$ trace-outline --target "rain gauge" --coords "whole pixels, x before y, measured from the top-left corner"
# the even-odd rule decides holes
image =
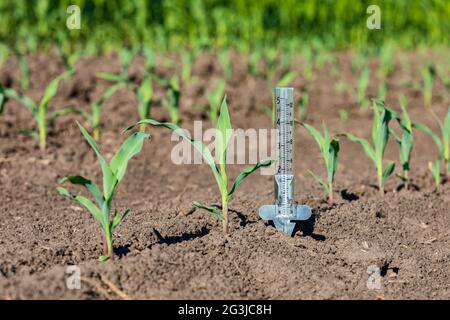
[[[291,87],[275,87],[273,90],[273,98],[277,136],[277,170],[274,176],[275,188],[275,205],[263,205],[259,210],[259,216],[263,219],[272,221],[277,229],[281,230],[288,235],[292,235],[295,225],[295,221],[308,220],[311,215],[311,210],[309,206],[296,204],[294,200],[293,148],[293,132],[294,116],[293,112],[294,96],[294,89]]]

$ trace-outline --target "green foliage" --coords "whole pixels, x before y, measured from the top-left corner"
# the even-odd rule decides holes
[[[447,172],[447,175],[450,179],[450,105],[448,111],[445,118],[443,122],[437,117],[435,113],[431,109],[430,111],[436,122],[439,126],[441,132],[441,136],[433,131],[427,126],[420,123],[416,123],[412,126],[429,136],[433,141],[437,147],[439,152],[437,158],[434,163],[430,164],[430,168],[435,178],[436,183],[439,184],[441,179],[436,177],[440,171],[442,161],[443,162]]]
[[[300,121],[302,121],[306,120],[308,109],[309,100],[309,96],[308,92],[303,92],[300,96],[298,101],[298,105],[297,110],[298,108],[298,113]]]
[[[93,132],[94,141],[98,141],[100,137],[100,131],[101,113],[104,103],[117,91],[126,85],[122,82],[118,82],[109,87],[103,91],[99,99],[91,104],[91,114],[78,109],[73,113],[81,113],[88,122]]]
[[[396,111],[390,110],[391,113],[398,123],[401,128],[402,132],[401,136],[397,135],[394,130],[390,129],[391,133],[399,145],[400,147],[399,152],[400,162],[402,166],[403,173],[397,175],[401,178],[405,185],[405,188],[408,189],[409,185],[409,176],[411,159],[411,155],[413,147],[414,140],[413,135],[413,124],[408,113],[407,108],[407,99],[403,95],[399,99],[402,111],[402,117]]]
[[[29,65],[26,57],[24,54],[18,53],[17,56],[19,65],[20,75],[20,87],[22,91],[23,92],[29,89],[29,80],[30,74]]]
[[[331,138],[328,128],[323,121],[323,137],[320,132],[312,126],[305,123],[300,124],[309,132],[316,142],[322,154],[326,169],[327,173],[327,177],[326,182],[318,176],[308,169],[308,171],[311,175],[323,188],[328,195],[329,203],[332,204],[333,202],[333,188],[334,176],[338,166],[338,158],[340,147],[338,138]]]
[[[370,69],[367,67],[362,70],[362,71],[358,78],[357,83],[357,87],[356,91],[358,102],[359,103],[361,108],[366,109],[367,109],[369,103],[366,97],[366,91],[369,84],[370,76]]]
[[[260,2],[243,2],[239,0],[200,0],[196,1],[178,0],[153,1],[139,0],[134,1],[122,0],[109,1],[99,0],[87,1],[53,0],[49,6],[47,1],[25,1],[3,0],[0,5],[1,26],[0,37],[9,47],[26,46],[29,51],[50,47],[55,42],[66,47],[65,51],[74,50],[81,47],[85,49],[107,51],[114,47],[139,47],[143,42],[161,50],[209,46],[228,47],[232,46],[244,50],[249,50],[258,45],[280,47],[283,43],[297,39],[295,46],[298,50],[319,40],[330,48],[365,48],[370,47],[377,48],[390,41],[408,48],[418,45],[449,44],[447,0],[408,0],[384,1],[379,3],[382,13],[382,31],[376,32],[365,27],[368,16],[365,12],[371,1],[356,1],[351,0],[329,1],[304,0],[300,3],[296,0],[285,0],[281,6],[279,1],[267,0]],[[63,28],[66,9],[71,3],[80,5],[82,18],[80,30],[60,31],[56,26]],[[42,2],[48,5],[37,5]]]
[[[391,130],[389,128],[389,123],[392,118],[392,113],[389,109],[385,107],[384,102],[380,101],[375,101],[376,104],[373,109],[374,113],[374,118],[372,132],[372,140],[373,146],[365,139],[357,137],[350,133],[344,135],[351,141],[359,143],[368,157],[372,160],[375,166],[377,174],[379,190],[381,194],[384,194],[384,186],[386,179],[394,172],[395,162],[390,162],[384,169],[383,162],[384,154],[387,143],[391,134]]]
[[[232,134],[232,128],[226,98],[224,98],[221,105],[220,112],[216,127],[215,154],[218,160],[217,166],[210,151],[207,146],[200,141],[194,140],[181,128],[175,124],[171,123],[164,123],[151,119],[146,119],[141,121],[136,124],[129,127],[125,130],[130,130],[137,125],[145,124],[155,126],[161,126],[171,130],[176,134],[192,145],[202,156],[209,166],[214,176],[220,192],[222,203],[221,211],[216,207],[208,206],[197,202],[193,202],[194,206],[207,210],[219,218],[222,221],[224,233],[228,233],[228,203],[234,193],[240,184],[252,173],[258,169],[265,166],[269,166],[272,162],[271,160],[264,160],[244,169],[236,178],[230,189],[229,187],[226,166],[226,160],[228,144]]]
[[[277,82],[276,86],[282,87],[289,86],[296,77],[298,75],[294,72],[286,72],[281,79]]]
[[[46,149],[46,140],[49,120],[47,114],[48,105],[52,98],[56,95],[60,82],[69,78],[74,74],[74,70],[68,70],[51,81],[44,91],[43,95],[39,102],[36,104],[29,98],[18,93],[13,89],[0,87],[0,113],[2,110],[7,98],[10,98],[16,100],[30,111],[33,115],[36,121],[38,129],[38,134],[33,134],[33,136],[37,136],[41,150]],[[62,114],[60,109],[50,117],[53,121],[58,115]]]
[[[122,222],[130,210],[128,209],[121,213],[115,212],[111,218],[112,201],[118,185],[125,175],[128,163],[132,157],[138,154],[142,149],[144,139],[149,138],[149,135],[141,132],[135,133],[126,139],[112,158],[109,164],[101,154],[95,141],[81,125],[77,123],[84,137],[96,154],[101,166],[103,178],[103,192],[101,192],[98,186],[90,180],[78,175],[74,176],[67,176],[62,179],[60,183],[69,182],[76,185],[84,186],[90,193],[94,199],[95,203],[83,196],[73,194],[63,187],[58,187],[57,190],[60,194],[66,196],[84,206],[92,215],[99,224],[102,230],[105,243],[105,251],[103,255],[99,257],[99,260],[104,261],[108,259],[113,259],[113,234],[118,225]]]
[[[218,115],[218,110],[222,100],[224,96],[225,88],[225,81],[221,79],[222,80],[219,80],[214,90],[210,92],[207,93],[207,97],[210,105],[209,110],[209,117],[214,126],[215,124],[216,126]]]
[[[231,63],[230,54],[229,50],[222,50],[218,53],[218,57],[217,55],[220,64],[221,64],[223,72],[225,79],[230,79],[232,75],[233,68]]]
[[[423,81],[423,91],[424,103],[425,107],[429,108],[431,105],[432,99],[432,95],[433,87],[436,75],[436,71],[433,65],[429,64],[425,68],[421,70],[421,73]]]
[[[179,113],[181,93],[179,83],[178,76],[174,76],[168,81],[164,82],[166,87],[168,91],[167,96],[163,101],[163,106],[169,113],[172,123],[179,124],[180,120]]]
[[[139,119],[142,120],[150,117],[152,102],[153,104],[153,93],[152,78],[150,74],[147,74],[144,78],[141,83],[138,87],[136,86],[135,90],[134,90],[138,100],[138,107]]]

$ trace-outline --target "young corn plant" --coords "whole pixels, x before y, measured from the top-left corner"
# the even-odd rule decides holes
[[[393,116],[397,121],[402,131],[402,135],[400,136],[396,134],[394,130],[390,130],[394,138],[400,146],[399,155],[401,165],[403,170],[402,174],[397,174],[398,177],[403,181],[405,189],[409,189],[410,177],[409,178],[411,153],[412,152],[414,140],[413,135],[413,124],[408,113],[407,108],[407,102],[405,97],[402,96],[399,98],[402,111],[402,116],[393,110],[389,110]]]
[[[182,63],[181,78],[183,81],[183,83],[189,83],[191,79],[192,75],[192,70],[195,58],[195,56],[194,58],[195,53],[191,51],[183,51],[181,56],[182,60]]]
[[[430,169],[432,172],[435,179],[436,184],[439,185],[441,181],[440,176],[440,170],[443,163],[446,168],[447,174],[447,181],[450,181],[450,106],[449,106],[447,114],[443,122],[440,120],[432,110],[430,110],[432,115],[439,127],[441,131],[441,137],[427,126],[420,123],[416,123],[412,126],[429,136],[433,141],[436,145],[439,151],[439,154],[437,158],[434,162],[429,164]]]
[[[424,104],[427,109],[431,106],[432,98],[432,93],[434,82],[436,75],[436,71],[433,65],[428,65],[428,66],[424,68],[421,72],[423,81],[423,92]]]
[[[166,86],[168,91],[166,100],[165,98],[162,103],[164,108],[169,112],[170,118],[172,123],[179,124],[180,120],[179,114],[180,100],[181,93],[178,78],[179,77],[175,76],[170,79],[170,81],[166,82]]]
[[[335,173],[337,169],[338,165],[338,157],[340,148],[339,141],[337,138],[330,137],[329,129],[323,121],[323,137],[317,129],[312,126],[305,123],[300,123],[311,135],[317,143],[322,154],[327,172],[327,177],[326,182],[310,170],[308,172],[322,187],[328,195],[328,201],[330,205],[333,203],[333,185]]]
[[[307,116],[308,106],[309,100],[309,96],[308,92],[305,92],[301,94],[298,100],[298,105],[297,110],[298,108],[298,113],[300,121],[305,121]]]
[[[277,83],[277,86],[283,87],[284,86],[289,86],[296,77],[298,75],[294,72],[290,71],[288,73],[287,71]]]
[[[363,69],[363,70],[359,76],[357,82],[356,95],[361,108],[365,110],[366,108],[367,110],[369,102],[366,98],[366,91],[369,84],[370,74],[370,69],[367,67]]]
[[[212,91],[207,93],[207,97],[209,102],[210,107],[209,110],[209,118],[210,118],[213,125],[217,124],[218,115],[218,111],[221,101],[224,96],[225,86],[225,81],[221,79],[217,84],[216,88]]]
[[[30,73],[28,61],[25,54],[19,53],[17,53],[17,56],[19,67],[21,77],[20,78],[20,87],[23,93],[25,91],[29,89],[29,83]]]
[[[171,130],[176,134],[191,144],[203,157],[211,169],[219,189],[221,198],[221,209],[217,206],[208,206],[195,201],[192,204],[197,207],[206,210],[216,216],[222,223],[224,233],[228,233],[229,229],[229,223],[228,204],[232,196],[238,187],[248,176],[259,168],[271,165],[272,160],[264,160],[257,163],[253,166],[248,167],[239,174],[230,188],[229,187],[228,177],[226,167],[227,147],[232,134],[232,128],[226,98],[224,98],[220,110],[220,114],[216,125],[217,133],[215,147],[215,152],[218,159],[218,165],[215,164],[214,158],[207,146],[200,141],[191,139],[180,127],[172,123],[164,123],[151,119],[146,119],[141,121],[136,124],[129,127],[125,130],[130,130],[137,125],[144,124],[155,126],[161,126]]]
[[[125,84],[121,82],[118,82],[109,87],[105,90],[104,90],[99,99],[91,104],[91,113],[86,112],[81,110],[77,110],[73,113],[81,113],[82,115],[87,121],[93,133],[93,137],[95,141],[98,141],[100,138],[101,113],[104,103],[121,88],[124,87]]]
[[[346,133],[345,135],[349,140],[360,144],[368,157],[372,160],[375,166],[377,174],[379,191],[382,196],[384,193],[384,187],[386,179],[394,172],[395,166],[395,162],[389,162],[387,166],[384,169],[383,162],[384,152],[391,133],[389,127],[389,123],[392,118],[392,112],[386,107],[382,101],[376,101],[376,106],[373,108],[374,112],[374,118],[372,132],[372,138],[373,146],[365,139],[357,137],[350,133]]]
[[[231,78],[233,69],[232,66],[230,58],[230,52],[227,50],[223,50],[219,52],[218,57],[219,63],[221,64],[223,72],[225,79],[229,79]]]
[[[60,83],[62,80],[66,80],[74,74],[74,70],[68,70],[51,81],[49,85],[47,86],[41,99],[37,104],[26,96],[22,96],[13,89],[9,88],[2,88],[0,85],[0,91],[3,98],[0,97],[4,104],[8,98],[16,100],[30,111],[33,115],[37,124],[37,132],[33,131],[30,134],[39,141],[39,145],[42,151],[46,149],[46,144],[47,132],[50,120],[54,120],[59,116],[66,113],[62,110],[55,111],[49,118],[47,112],[49,103],[56,94]],[[0,111],[4,108],[0,105]]]
[[[150,117],[151,109],[153,101],[153,94],[152,77],[148,73],[142,81],[140,85],[135,87],[134,91],[138,101],[138,107],[139,119],[142,120]],[[141,131],[144,131],[145,127],[141,126]]]
[[[132,157],[138,154],[142,149],[144,139],[149,138],[149,135],[141,132],[135,133],[126,139],[109,163],[105,159],[100,152],[96,143],[86,130],[78,123],[77,123],[84,137],[97,156],[100,163],[103,177],[103,192],[101,192],[98,186],[90,180],[78,175],[63,177],[60,183],[70,182],[72,184],[84,186],[90,193],[94,199],[95,203],[83,196],[70,193],[65,187],[58,187],[57,190],[61,195],[68,197],[85,207],[99,224],[103,232],[104,250],[103,254],[99,258],[100,262],[109,259],[113,260],[113,233],[118,226],[130,211],[130,208],[121,213],[116,212],[111,216],[112,203],[114,195],[118,185],[126,173],[127,166]]]
[[[120,73],[118,74],[106,72],[102,72],[97,74],[98,78],[113,82],[123,82],[129,84],[131,81],[130,76],[128,71],[131,63],[134,57],[134,52],[128,48],[124,48],[119,51],[119,58],[121,67]]]

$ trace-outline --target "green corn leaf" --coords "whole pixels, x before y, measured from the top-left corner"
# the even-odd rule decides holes
[[[31,113],[36,116],[37,114],[37,108],[35,104],[32,100],[25,96],[20,96],[15,90],[8,88],[4,90],[5,97],[7,98],[11,98],[17,101],[23,105],[30,110]]]
[[[359,138],[350,133],[346,133],[345,136],[351,141],[359,143],[363,148],[366,154],[371,158],[374,163],[376,163],[375,153],[373,149],[367,140],[362,138]]]
[[[48,125],[51,127],[55,125],[54,124],[57,118],[59,118],[59,117],[71,114],[85,114],[85,112],[77,108],[73,107],[68,107],[66,108],[60,109],[53,112],[51,114],[48,121]]]
[[[449,106],[447,114],[442,127],[443,143],[444,153],[444,157],[446,161],[450,163],[450,114],[450,106]]]
[[[414,123],[413,126],[415,128],[429,136],[431,138],[438,148],[441,153],[443,149],[443,145],[441,141],[439,136],[433,132],[430,128],[423,124],[419,123]]]
[[[225,87],[225,83],[226,82],[221,79],[212,93],[208,93],[207,96],[210,106],[210,117],[213,124],[217,124],[217,111],[220,105],[221,99],[222,99]]]
[[[323,148],[325,141],[319,131],[312,126],[305,123],[301,123],[301,124],[311,135],[315,140],[317,144],[318,144],[321,151],[322,152],[323,152]]]
[[[99,209],[88,199],[82,196],[76,195],[71,194],[68,190],[62,187],[58,187],[57,190],[60,194],[68,197],[76,201],[85,207],[99,223],[103,226],[103,218]]]
[[[137,154],[142,150],[144,140],[150,137],[151,135],[140,132],[136,132],[126,139],[117,152],[113,157],[110,162],[110,169],[117,179],[117,183],[121,181],[126,171],[127,165],[130,159]]]
[[[113,82],[127,82],[127,79],[126,79],[120,75],[109,73],[101,72],[96,74],[96,77],[101,79]]]
[[[73,184],[77,185],[81,185],[85,187],[92,195],[96,201],[100,208],[103,205],[104,199],[102,194],[95,183],[81,176],[65,176],[67,177],[63,177],[60,181],[61,184],[67,182],[67,181]]]
[[[273,161],[271,160],[264,160],[262,161],[257,163],[253,166],[245,168],[237,177],[234,182],[232,186],[232,187],[228,193],[228,198],[230,198],[237,188],[244,180],[245,178],[258,169],[262,167],[266,167],[271,165]]]
[[[219,158],[219,165],[226,165],[226,156],[228,144],[232,134],[231,122],[227,104],[225,96],[221,105],[219,119],[218,117],[217,127],[216,152],[218,152]],[[225,174],[226,179],[226,172],[220,172],[223,176]]]
[[[125,86],[125,83],[121,82],[119,83],[117,83],[110,86],[105,90],[102,93],[97,103],[100,105],[101,105],[117,91],[121,88]]]
[[[65,72],[51,81],[49,85],[45,88],[44,94],[38,105],[38,109],[42,109],[42,108],[46,109],[50,100],[54,97],[57,92],[59,85],[61,81],[70,77],[74,74],[74,70],[70,70]]]
[[[328,181],[332,183],[334,179],[334,175],[337,169],[338,165],[338,156],[340,148],[339,142],[340,141],[336,139],[332,139],[329,146],[329,153],[327,157],[328,159],[327,163],[327,167]]]
[[[153,97],[153,90],[152,86],[151,77],[150,76],[146,76],[143,80],[137,91],[137,95],[139,103],[138,111],[139,113],[140,119],[144,119],[149,116],[150,109],[150,105]]]
[[[408,131],[404,131],[400,144],[400,160],[402,164],[404,170],[409,170],[409,163],[413,145],[413,137]]]
[[[397,134],[394,130],[390,128],[389,131],[390,129],[390,133],[399,144],[401,145],[402,141],[402,138],[398,135]]]
[[[196,150],[201,154],[207,163],[210,167],[213,173],[217,183],[220,188],[222,181],[221,176],[216,166],[213,158],[210,151],[202,142],[191,139],[185,132],[182,128],[172,123],[164,123],[157,121],[153,119],[144,119],[133,125],[125,129],[125,131],[129,131],[137,125],[144,124],[155,126],[161,126],[171,130],[176,134],[187,141],[193,145]]]
[[[390,133],[389,127],[389,123],[392,118],[392,116],[391,112],[387,108],[383,108],[381,115],[379,126],[376,130],[374,144],[375,142],[375,151],[377,159],[382,159],[384,154],[384,153]],[[384,107],[384,103],[383,106]]]
[[[389,176],[393,173],[395,168],[395,164],[394,162],[390,162],[386,167],[383,173],[382,178],[382,183],[384,186],[384,183]]]
[[[153,70],[155,66],[156,61],[154,52],[151,48],[147,47],[145,47],[143,51],[146,61],[146,66],[147,70],[151,73]]]
[[[97,145],[95,141],[84,128],[82,125],[77,122],[79,128],[86,140],[96,154],[101,166],[103,175],[103,193],[105,200],[110,199],[118,182],[118,181],[108,164],[104,158],[100,153]]]
[[[6,95],[4,87],[0,85],[0,115],[3,112],[4,106],[6,103],[8,99],[7,95]]]
[[[124,219],[128,214],[130,211],[130,209],[126,209],[123,213],[116,213],[110,223],[110,227],[111,233],[113,233],[117,227]]]
[[[191,203],[196,207],[206,210],[210,212],[220,219],[222,222],[224,219],[222,212],[219,209],[201,204],[201,203],[195,201]]]
[[[322,187],[325,191],[327,193],[329,193],[329,188],[328,184],[323,181],[320,177],[315,174],[310,170],[308,170],[308,172]]]
[[[277,86],[281,86],[282,87],[287,86],[292,83],[292,82],[295,78],[297,74],[294,72],[288,72],[278,81]]]

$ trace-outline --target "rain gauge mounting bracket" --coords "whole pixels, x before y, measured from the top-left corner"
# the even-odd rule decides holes
[[[293,131],[294,117],[293,113],[294,91],[293,87],[275,87],[273,91],[274,101],[276,127],[277,131],[277,170],[274,177],[275,183],[275,205],[263,205],[259,210],[259,215],[262,219],[273,221],[275,227],[290,236],[294,233],[295,221],[308,220],[311,216],[311,210],[309,206],[296,204],[294,201],[294,185],[293,162]]]

